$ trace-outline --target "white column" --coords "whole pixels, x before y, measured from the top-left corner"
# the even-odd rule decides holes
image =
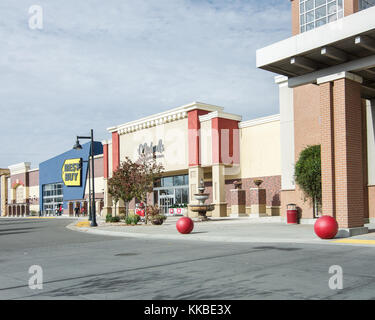
[[[295,190],[294,173],[295,158],[294,141],[294,106],[293,89],[288,87],[288,78],[284,76],[277,76],[275,79],[275,83],[279,85],[279,95],[280,119],[281,159],[282,179],[281,177],[282,190]]]
[[[199,192],[198,188],[200,184],[200,180],[204,178],[204,171],[202,167],[200,166],[196,166],[194,167],[190,167],[189,170],[189,204],[197,204],[200,202],[199,201],[195,199],[194,194],[199,193]],[[191,217],[197,217],[198,213],[194,212],[189,209],[188,212],[188,216]]]
[[[8,196],[8,177],[7,179],[6,175],[1,175],[1,197],[1,205],[0,209],[1,213],[1,216],[7,216],[6,203]]]
[[[214,211],[212,212],[212,216],[217,217],[223,217],[227,216],[227,204],[225,201],[226,197],[225,196],[225,168],[223,164],[212,164],[212,181],[213,199],[213,203],[215,207]]]

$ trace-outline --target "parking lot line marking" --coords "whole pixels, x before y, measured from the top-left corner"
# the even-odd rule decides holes
[[[341,239],[339,240],[335,240],[332,242],[339,243],[357,244],[364,244],[375,245],[375,240],[371,240],[355,239]]]
[[[56,217],[24,217],[27,219],[56,219]]]

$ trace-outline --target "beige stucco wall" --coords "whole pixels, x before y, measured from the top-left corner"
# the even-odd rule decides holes
[[[112,144],[111,141],[108,145],[108,176],[111,177],[112,177],[112,158],[113,160],[112,155]]]
[[[159,163],[163,164],[165,171],[173,171],[187,169],[188,167],[188,118],[183,119],[130,133],[120,135],[120,162],[124,160],[126,156],[135,161],[137,160],[139,156],[138,151],[139,145],[147,143],[149,147],[152,141],[154,146],[158,145],[159,140],[161,139],[164,145],[163,157],[157,159]]]
[[[240,129],[240,159],[241,177],[245,178],[271,176],[281,175],[280,138],[280,121],[272,121],[274,122],[265,123]]]
[[[212,165],[212,124],[211,119],[206,121],[201,122],[201,129],[200,134],[201,138],[200,142],[200,148],[201,162],[202,166],[208,166]]]
[[[32,199],[35,195],[36,198],[39,198],[39,186],[40,185],[36,186],[29,187],[29,194]]]
[[[96,194],[100,193],[104,193],[104,177],[95,177],[94,182],[95,192]],[[85,195],[89,194],[89,185],[88,174],[87,177],[85,189]]]

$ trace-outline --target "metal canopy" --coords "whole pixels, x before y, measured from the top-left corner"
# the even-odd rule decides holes
[[[358,75],[363,78],[363,94],[364,98],[375,98],[375,7],[374,7],[349,16],[327,25],[298,35],[267,47],[257,51],[257,67],[269,71],[289,77],[289,87],[295,87],[310,83],[316,83],[317,78],[326,76],[344,71],[350,72]]]

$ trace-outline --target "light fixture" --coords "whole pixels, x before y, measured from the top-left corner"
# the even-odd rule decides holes
[[[78,139],[77,138],[75,145],[73,147],[74,150],[81,150],[82,148],[81,144],[80,144]]]

